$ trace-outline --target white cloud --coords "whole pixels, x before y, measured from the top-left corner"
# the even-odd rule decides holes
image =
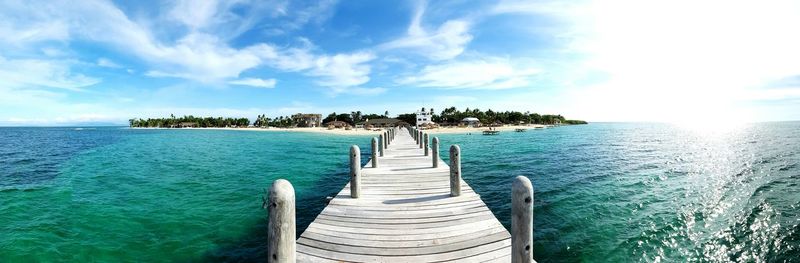
[[[539,70],[533,67],[524,65],[516,65],[506,58],[492,57],[480,58],[426,66],[418,73],[404,78],[399,81],[401,84],[414,85],[420,87],[453,88],[498,89],[516,88],[529,86],[530,82],[530,78],[539,73]]]
[[[78,91],[82,91],[82,88],[99,83],[100,79],[86,76],[82,74],[72,73],[70,69],[72,62],[55,60],[23,59],[6,59],[0,55],[0,77],[3,81],[4,88],[29,88],[44,87],[57,88]]]
[[[96,63],[97,63],[98,66],[110,68],[122,68],[122,66],[114,62],[109,59],[105,58],[99,58]]]
[[[365,64],[375,58],[374,54],[367,52],[359,52],[351,54],[339,54],[332,56],[321,56],[316,59],[314,63],[314,68],[310,71],[310,75],[322,77],[322,80],[318,81],[317,84],[330,87],[347,87],[360,85],[369,81],[369,74],[371,70],[370,66]]]
[[[53,21],[35,21],[31,23],[26,23],[26,21],[6,20],[5,15],[2,22],[0,20],[0,43],[4,43],[23,46],[31,42],[44,41],[64,41],[68,40],[70,36],[67,24],[62,21],[55,20]]]
[[[202,1],[179,0],[175,1],[175,5],[169,14],[171,18],[180,22],[191,28],[193,30],[197,30],[209,25],[217,12],[217,6],[220,4],[219,1],[210,0]]]
[[[274,88],[276,84],[277,80],[273,79],[247,78],[242,78],[244,79],[240,79],[229,81],[227,82],[230,84],[237,85],[241,85],[262,88]]]
[[[273,46],[265,44],[261,44],[247,48],[252,52],[264,60],[264,63],[271,67],[287,71],[301,71],[314,67],[315,54],[314,56],[309,48],[293,48],[279,49]]]
[[[278,5],[274,8],[275,15],[282,18],[275,22],[273,26],[264,29],[265,34],[270,35],[280,35],[303,28],[305,25],[310,24],[320,25],[334,15],[334,8],[338,1],[336,0],[322,0],[318,1],[280,1]]]
[[[278,48],[266,43],[259,43],[239,48],[231,47],[221,35],[227,35],[221,31],[206,32],[213,29],[230,28],[227,24],[235,24],[246,29],[251,22],[248,16],[242,17],[231,13],[231,9],[246,4],[257,4],[238,1],[211,1],[198,4],[192,1],[178,1],[169,14],[169,19],[183,23],[191,30],[173,42],[157,40],[145,23],[138,23],[129,19],[125,13],[109,2],[99,1],[82,1],[73,3],[59,2],[48,3],[47,8],[41,8],[37,5],[29,4],[14,5],[5,12],[31,15],[35,21],[20,21],[21,24],[41,24],[50,20],[64,21],[70,28],[58,30],[62,35],[48,34],[49,38],[62,39],[72,36],[109,44],[121,51],[134,55],[148,62],[151,67],[145,75],[155,77],[171,77],[184,78],[207,83],[218,83],[225,80],[236,79],[244,71],[265,65],[288,71],[299,71],[315,68],[313,75],[326,77],[320,83],[341,85],[345,86],[349,83],[363,82],[365,76],[359,76],[352,74],[340,77],[327,75],[326,69],[315,66],[315,61],[325,61],[329,58],[349,55],[315,56],[306,48]],[[319,11],[330,9],[335,2],[329,1],[320,7]],[[366,66],[354,65],[353,69],[363,71]],[[107,65],[109,61],[97,61]],[[344,81],[355,78],[360,81]],[[308,10],[309,15],[316,13]]]
[[[687,115],[697,120],[709,119],[746,121],[757,112],[751,102],[796,96],[796,90],[769,90],[769,84],[784,77],[800,75],[800,35],[794,33],[800,21],[800,2],[787,0],[759,2],[710,0],[712,1],[638,1],[626,0],[594,1],[503,1],[489,11],[494,14],[531,15],[554,18],[557,33],[569,42],[556,48],[563,62],[565,57],[576,58],[569,66],[570,70],[579,69],[573,74],[564,74],[562,79],[573,79],[577,76],[603,76],[595,81],[568,81],[575,84],[566,95],[573,99],[565,102],[564,108],[571,108],[590,119],[601,120],[633,120],[682,121]]]
[[[587,1],[583,0],[564,1],[554,0],[524,1],[525,0],[502,0],[490,9],[490,13],[495,14],[527,14],[542,15],[553,14],[561,16],[572,16],[577,15],[579,11],[584,11],[583,7],[586,7]]]
[[[470,23],[464,20],[449,20],[445,22],[432,32],[429,32],[422,27],[421,22],[426,7],[423,1],[417,7],[411,23],[407,31],[407,36],[379,45],[379,49],[387,50],[396,49],[409,49],[432,60],[445,60],[454,58],[464,52],[466,46],[472,39],[472,35],[469,35]]]

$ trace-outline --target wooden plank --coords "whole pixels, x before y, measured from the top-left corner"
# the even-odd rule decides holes
[[[364,255],[387,256],[403,256],[426,255],[457,251],[500,241],[502,241],[508,238],[508,234],[500,232],[494,234],[447,244],[440,244],[435,246],[415,247],[404,247],[400,248],[394,247],[369,247],[357,245],[348,245],[329,242],[324,239],[316,239],[305,237],[301,237],[297,243],[325,250]]]
[[[390,145],[378,159],[378,168],[371,168],[372,159],[360,171],[360,192],[358,198],[351,198],[349,183],[336,195],[297,240],[297,262],[509,262],[511,250],[510,235],[469,185],[461,179],[461,196],[450,197],[450,167],[439,159],[437,168],[433,168],[431,156],[424,156],[424,151],[406,131],[397,131]]]
[[[488,229],[481,229],[473,232],[463,233],[458,235],[435,239],[413,240],[371,240],[350,238],[339,236],[332,236],[309,231],[304,233],[303,236],[312,239],[323,240],[334,243],[355,246],[359,246],[384,248],[404,248],[408,247],[413,248],[431,246],[436,246],[468,240],[499,233],[507,234],[504,228],[490,228]]]
[[[510,239],[506,239],[498,242],[483,244],[479,246],[452,251],[434,254],[399,256],[380,256],[374,255],[358,254],[327,250],[309,246],[302,244],[297,244],[298,249],[310,255],[334,260],[360,262],[451,262],[459,260],[464,260],[469,257],[474,256],[479,256],[486,253],[491,252],[508,247],[509,249],[511,244]]]

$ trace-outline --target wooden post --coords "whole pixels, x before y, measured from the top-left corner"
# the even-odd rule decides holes
[[[383,143],[384,143],[384,148],[387,149],[388,149],[389,141],[388,133],[386,132],[383,133],[385,139]]]
[[[268,246],[267,251],[269,255],[267,262],[296,262],[296,229],[295,206],[295,193],[291,183],[283,179],[279,179],[274,181],[269,191],[268,204]]]
[[[450,148],[450,195],[453,197],[460,196],[461,192],[461,187],[460,183],[461,179],[461,153],[459,145],[452,145]]]
[[[373,136],[371,145],[372,147],[372,158],[371,160],[372,168],[377,168],[378,166],[378,138],[374,137]]]
[[[438,168],[439,150],[439,141],[438,137],[434,137],[432,140],[432,167],[434,168]]]
[[[424,137],[424,152],[425,156],[429,156],[429,135],[426,133],[425,132],[423,139]]]
[[[358,198],[360,195],[360,178],[361,180],[360,171],[360,148],[356,145],[352,145],[350,151],[350,167],[351,173],[350,184],[351,198]]]
[[[423,147],[423,143],[424,145],[423,138],[423,133],[421,130],[418,135],[419,137],[419,142],[418,140],[419,148],[422,149]]]
[[[511,225],[512,247],[512,262],[517,263],[528,263],[533,262],[532,256],[533,230],[532,217],[533,219],[533,188],[532,184],[528,178],[523,176],[517,176],[512,183],[512,214]]]
[[[378,145],[378,149],[379,155],[380,157],[384,157],[384,150],[383,141],[386,140],[386,139],[382,133],[380,136],[380,137]]]

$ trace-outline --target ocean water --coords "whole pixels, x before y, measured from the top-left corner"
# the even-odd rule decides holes
[[[510,182],[516,174],[530,177],[534,185],[534,258],[541,262],[731,262],[800,262],[800,122],[749,124],[724,132],[701,132],[665,124],[595,124],[528,131],[523,133],[505,132],[495,136],[456,134],[439,135],[443,145],[460,144],[463,154],[462,175],[507,228],[510,220]],[[147,130],[110,127],[101,128],[0,128],[0,262],[97,261],[193,262],[212,261],[263,261],[265,255],[266,211],[261,207],[265,189],[277,178],[289,179],[296,189],[298,231],[302,231],[325,206],[325,197],[337,193],[347,182],[349,144],[359,144],[362,149],[362,162],[368,161],[368,136],[334,136],[308,133],[201,130]],[[442,157],[447,157],[447,147],[442,147]]]

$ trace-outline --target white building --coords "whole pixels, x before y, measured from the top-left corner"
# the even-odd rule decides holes
[[[480,127],[481,124],[479,119],[472,117],[467,117],[461,120],[462,124],[473,127]]]
[[[430,111],[431,112],[427,112],[424,107],[421,110],[416,112],[417,118],[416,122],[416,126],[418,127],[429,124],[435,124],[432,120],[434,112],[432,108]]]

